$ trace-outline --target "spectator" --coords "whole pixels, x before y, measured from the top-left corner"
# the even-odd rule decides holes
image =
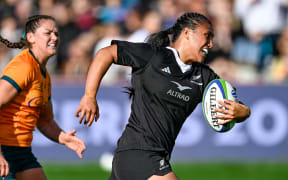
[[[38,0],[39,12],[39,14],[51,15],[55,15],[54,14],[53,10],[55,5],[55,0]]]
[[[223,56],[227,58],[225,59],[230,59],[231,53],[230,53],[233,47],[233,42],[232,35],[234,30],[233,27],[233,22],[234,22],[231,5],[231,1],[227,0],[209,0],[207,5],[208,11],[213,21],[214,27],[214,45],[210,52],[205,60],[206,64],[212,61],[219,56]]]
[[[0,23],[0,35],[7,38],[9,41],[14,42],[18,41],[20,38],[22,34],[22,30],[18,29],[17,26],[17,22],[15,18],[11,16],[5,16]],[[3,69],[13,57],[17,55],[20,51],[19,49],[10,49],[2,45],[1,45],[0,65],[1,73]]]
[[[5,17],[8,16],[15,16],[15,7],[17,0],[5,0],[3,1],[4,0],[0,1],[0,20]]]
[[[94,43],[93,40],[93,34],[91,34],[87,32],[82,34],[77,38],[72,41],[69,45],[68,52],[68,57],[64,64],[63,71],[64,76],[70,78],[75,79],[80,78],[85,76],[87,71],[88,71],[88,67],[91,62],[92,58],[92,48]]]
[[[236,60],[248,63],[255,65],[258,69],[260,72],[268,59],[269,61],[274,52],[273,49],[273,45],[275,41],[274,34],[279,34],[283,26],[284,22],[282,18],[280,8],[282,4],[282,0],[243,0],[236,0],[234,3],[234,14],[241,19],[246,37],[241,37],[235,40],[235,48],[233,52],[233,56]]]
[[[153,33],[160,31],[161,27],[162,23],[161,25],[162,20],[160,14],[155,11],[149,11],[144,15],[141,28],[140,28],[130,35],[127,40],[131,42],[144,42],[147,37],[148,36]]]
[[[94,9],[93,11],[94,6],[93,1],[89,0],[72,0],[72,9],[74,13],[75,22],[78,27],[83,31],[87,31],[91,28],[93,27],[93,26],[96,22],[96,20],[93,14]]]
[[[162,17],[163,25],[164,29],[165,28],[171,27],[174,23],[178,15],[178,7],[174,0],[158,0],[157,7],[158,10]]]
[[[124,22],[125,17],[129,10],[122,6],[122,0],[104,0],[104,4],[100,9],[98,16],[100,21],[105,23],[109,23]]]
[[[124,34],[130,34],[134,32],[138,29],[141,28],[142,24],[142,17],[141,13],[139,9],[135,7],[135,8],[130,9],[126,16],[126,17],[123,24],[122,30]]]
[[[288,84],[288,27],[286,27],[282,32],[280,37],[278,41],[277,42],[277,50],[279,51],[279,55],[278,56],[273,58],[271,65],[267,66],[267,69],[265,69],[269,72],[263,74],[268,74],[265,79],[270,83],[277,84],[284,84],[282,83]]]
[[[24,27],[25,23],[29,16],[35,13],[36,9],[33,5],[33,1],[31,0],[19,0],[15,5],[15,10],[14,14],[16,15],[16,20],[17,18],[18,24],[19,26]]]
[[[56,59],[56,73],[61,73],[62,68],[65,63],[65,61],[68,57],[69,54],[68,49],[70,43],[76,38],[80,35],[81,31],[79,27],[75,24],[71,17],[73,13],[70,4],[63,2],[60,2],[56,3],[53,10],[54,10],[55,18],[58,24],[59,35],[60,37],[60,42]]]

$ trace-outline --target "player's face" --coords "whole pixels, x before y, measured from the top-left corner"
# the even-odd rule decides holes
[[[190,32],[191,38],[189,38],[189,44],[188,42],[189,50],[189,59],[194,62],[203,62],[203,61],[205,57],[208,53],[208,50],[213,47],[213,33],[211,28],[209,24],[207,23],[201,23],[195,30],[191,30]]]
[[[50,57],[56,54],[56,50],[59,42],[58,35],[58,30],[56,24],[53,20],[40,20],[40,26],[36,29],[35,33],[33,33],[32,38],[30,43],[33,49],[34,50],[38,51],[40,53],[45,57]]]

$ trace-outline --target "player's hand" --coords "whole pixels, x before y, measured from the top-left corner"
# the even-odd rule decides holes
[[[99,117],[99,110],[98,105],[96,99],[85,95],[81,98],[80,104],[75,114],[76,118],[77,117],[79,117],[79,122],[81,124],[84,118],[84,124],[88,124],[87,125],[89,128],[95,119],[96,122]],[[79,115],[79,113],[81,113],[80,116],[80,118]]]
[[[59,142],[60,144],[64,144],[66,146],[70,149],[76,152],[79,157],[82,158],[83,158],[83,156],[82,154],[86,148],[85,144],[81,139],[76,136],[75,135],[76,131],[75,129],[71,131],[67,133],[66,133],[62,131],[59,136]]]
[[[229,100],[225,99],[223,103],[223,101],[218,101],[218,103],[224,108],[215,108],[213,109],[217,112],[220,112],[214,117],[221,119],[223,119],[223,121],[219,121],[218,123],[222,125],[230,122],[236,119],[238,123],[246,119],[250,114],[250,109],[246,106],[242,104]]]
[[[6,178],[9,174],[9,165],[7,161],[5,159],[1,153],[0,151],[0,177]]]

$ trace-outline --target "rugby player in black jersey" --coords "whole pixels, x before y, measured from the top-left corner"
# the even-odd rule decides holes
[[[132,67],[131,92],[132,97],[131,112],[128,123],[122,135],[118,141],[115,155],[113,161],[112,172],[109,180],[176,180],[178,179],[172,170],[169,162],[176,138],[186,118],[190,115],[201,100],[206,85],[212,80],[219,77],[207,66],[201,63],[207,54],[209,48],[212,48],[213,30],[211,23],[205,16],[197,13],[186,13],[179,17],[171,28],[151,35],[148,39],[147,43],[132,43],[124,41],[112,41],[111,46],[101,49],[96,55],[93,62],[90,67],[87,78],[85,93],[75,114],[79,119],[79,123],[83,122],[89,126],[99,118],[99,111],[96,99],[96,95],[102,78],[112,63]],[[221,103],[227,110],[217,109],[215,110],[224,114],[216,116],[225,120],[224,124],[235,119],[240,122],[246,119],[250,114],[250,109],[245,105],[227,100]],[[172,36],[171,43],[168,35]]]

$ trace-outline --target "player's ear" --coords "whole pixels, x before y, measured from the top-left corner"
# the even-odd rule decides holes
[[[32,32],[28,32],[30,33],[27,33],[26,38],[27,36],[27,41],[31,44],[33,44],[35,41],[35,37],[33,33]]]
[[[185,27],[182,31],[183,34],[185,39],[189,40],[190,36],[191,31],[190,33],[191,30],[189,28]]]

